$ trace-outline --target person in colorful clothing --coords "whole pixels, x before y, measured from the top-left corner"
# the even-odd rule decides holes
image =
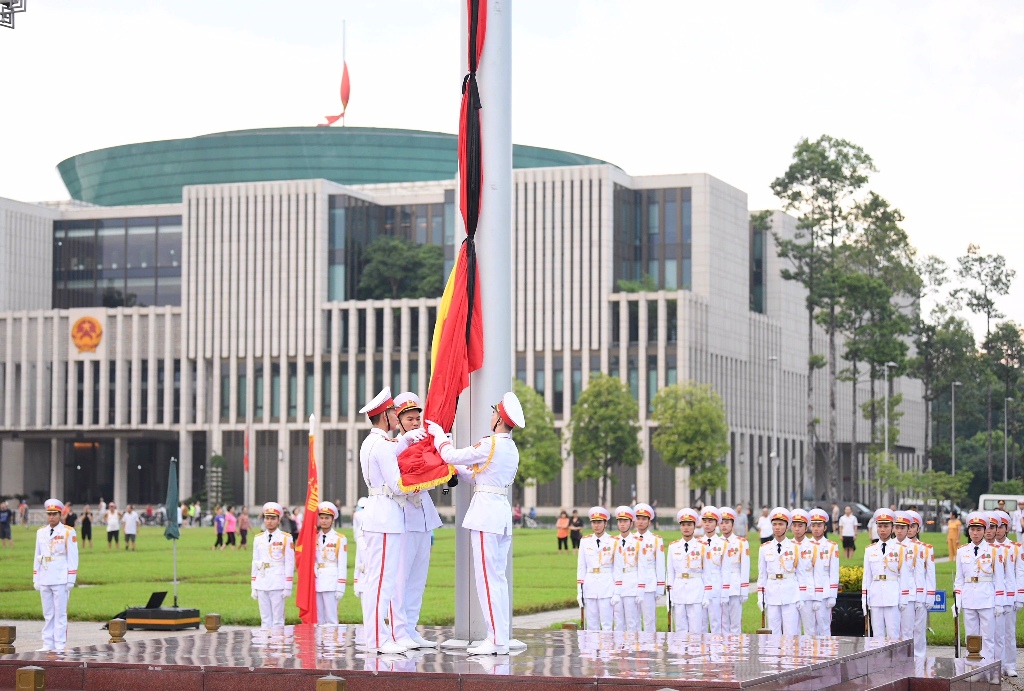
[[[762,545],[759,551],[758,584],[758,604],[761,611],[767,613],[768,628],[773,632],[785,635],[799,635],[799,610],[800,606],[799,585],[797,579],[797,551],[795,545],[786,535],[790,525],[791,515],[784,507],[777,507],[769,513],[773,534],[772,539]]]
[[[663,539],[650,531],[650,525],[654,515],[654,510],[649,504],[639,503],[634,508],[637,532],[634,538],[637,542],[638,554],[638,577],[636,601],[640,609],[642,620],[642,631],[651,633],[656,632],[656,617],[657,599],[663,596],[665,591],[665,552]]]
[[[812,540],[815,544],[816,560],[814,571],[815,599],[821,604],[815,614],[815,633],[819,636],[831,636],[832,611],[835,606],[839,587],[840,557],[839,546],[825,536],[825,530],[828,520],[828,514],[821,508],[810,511]]]
[[[585,628],[589,631],[613,631],[613,610],[611,602],[615,589],[613,570],[615,551],[614,539],[605,533],[610,516],[606,508],[594,506],[589,511],[589,516],[594,533],[581,538],[578,556],[577,581],[578,587],[578,604],[585,609]]]
[[[1005,594],[1001,556],[998,549],[985,541],[985,533],[988,526],[987,516],[981,512],[971,512],[967,518],[969,542],[957,549],[954,584],[955,611],[963,614],[963,628],[966,635],[982,636],[982,656],[994,660],[995,619],[1002,614],[1002,601]]]
[[[339,515],[336,505],[326,500],[318,504],[318,531],[316,539],[316,559],[315,566],[317,617],[317,623],[338,625],[338,604],[345,593],[348,561],[347,552],[347,538],[334,530],[333,526]]]
[[[737,534],[733,531],[737,520],[737,512],[729,507],[721,507],[721,523],[722,539],[726,542],[725,554],[722,562],[721,621],[721,632],[725,634],[742,634],[742,606],[748,598],[750,568],[749,545],[745,533]]]
[[[67,635],[67,610],[69,595],[76,582],[79,558],[76,532],[60,522],[64,506],[58,499],[50,498],[44,504],[48,524],[37,531],[33,569],[33,586],[41,595],[44,623],[42,631],[43,647],[39,650],[59,652],[65,650]]]
[[[640,612],[637,602],[638,552],[635,537],[631,531],[635,521],[635,512],[628,506],[619,506],[616,510],[616,517],[619,534],[615,539],[615,550],[613,564],[614,594],[612,598],[613,616],[613,626],[616,631],[638,631],[640,627]]]
[[[706,612],[712,605],[712,593],[716,577],[711,572],[720,572],[720,567],[711,561],[711,549],[705,541],[694,536],[698,515],[693,509],[685,508],[677,513],[676,517],[682,537],[669,545],[666,560],[666,582],[669,588],[669,614],[672,631],[686,633],[706,633]]]

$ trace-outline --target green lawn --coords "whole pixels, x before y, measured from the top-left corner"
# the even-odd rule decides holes
[[[70,597],[69,618],[80,621],[103,621],[130,605],[144,604],[152,590],[171,590],[172,543],[164,539],[160,528],[141,528],[138,552],[108,551],[105,543],[96,542],[93,549],[81,549],[78,584]],[[212,528],[182,529],[178,548],[180,605],[221,613],[226,624],[257,625],[259,609],[249,596],[250,551],[210,551],[215,536]],[[516,529],[513,545],[514,563],[514,607],[516,615],[575,607],[575,554],[557,551],[554,529]],[[14,550],[0,549],[0,619],[41,619],[41,601],[31,585],[31,570],[35,528],[15,527]],[[447,528],[437,531],[421,621],[425,625],[443,625],[453,623],[455,530]],[[935,644],[952,644],[952,614],[932,614],[931,626],[936,634],[928,640]],[[340,619],[346,622],[358,622],[361,617],[357,600],[349,590],[341,603]],[[744,609],[744,631],[754,631],[761,625],[755,597],[751,595]],[[938,588],[952,592],[950,563],[937,564]],[[936,556],[946,556],[945,535],[928,533],[924,538],[936,546]],[[868,537],[863,533],[858,539],[858,550],[853,561],[841,560],[842,565],[860,565]],[[756,582],[758,540],[752,532],[751,553],[751,582]],[[293,597],[287,603],[287,621],[299,621]],[[668,543],[678,538],[678,532],[659,531]],[[1024,645],[1024,617],[1019,617],[1020,642]],[[665,630],[665,610],[660,608],[661,630]],[[349,531],[343,531],[349,536],[350,548],[355,548]],[[353,555],[350,551],[350,582]]]

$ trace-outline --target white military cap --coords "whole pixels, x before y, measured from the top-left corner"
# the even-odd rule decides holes
[[[967,525],[971,526],[975,525],[983,527],[987,527],[988,523],[987,515],[986,517],[983,512],[974,511],[968,514],[967,519]]]
[[[737,517],[735,510],[730,507],[724,506],[719,509],[721,516],[721,520],[730,520],[735,521]]]
[[[282,505],[276,502],[268,502],[264,504],[263,511],[263,515],[273,515],[280,518],[284,512]]]
[[[996,527],[999,525],[999,517],[995,511],[987,511],[986,514],[989,526]]]
[[[708,505],[704,507],[701,513],[701,518],[714,520],[718,523],[721,519],[721,515],[720,511],[716,507]]]
[[[791,523],[794,523],[798,521],[802,522],[806,525],[809,525],[810,521],[810,514],[806,510],[802,509],[794,509],[791,514]]]
[[[912,524],[916,524],[919,528],[923,528],[923,521],[922,517],[920,513],[914,510],[910,510],[906,512],[910,517]]]
[[[894,525],[903,525],[908,526],[911,524],[912,520],[908,512],[904,511],[896,511],[894,518]]]
[[[338,509],[334,503],[329,501],[324,501],[319,503],[318,508],[318,514],[330,514],[334,519],[338,518],[339,513]]]
[[[1008,526],[1010,525],[1010,517],[1008,513],[1002,510],[995,510],[993,513],[998,517],[1000,524]]]
[[[413,392],[403,392],[394,398],[394,403],[396,410],[396,414],[400,415],[407,410],[416,409],[422,412],[423,408],[419,398]]]
[[[634,507],[634,512],[636,517],[644,516],[650,519],[653,519],[655,515],[654,509],[649,505],[645,503],[637,503]]]
[[[885,508],[879,508],[874,512],[873,516],[876,523],[893,523],[895,519],[894,513],[891,509]]]
[[[610,516],[609,512],[604,508],[599,506],[595,506],[589,509],[589,517],[591,521],[598,520],[609,520]]]
[[[809,517],[811,522],[823,522],[827,523],[829,520],[829,516],[827,512],[819,508],[815,508],[809,512]]]
[[[623,505],[616,508],[616,515],[617,519],[628,519],[634,522],[636,516],[632,508],[628,506]]]
[[[375,416],[394,406],[394,402],[391,394],[390,387],[384,387],[384,389],[379,393],[368,403],[358,411],[361,414],[365,414],[369,417]]]
[[[791,522],[791,513],[783,507],[780,506],[775,508],[770,512],[769,517],[770,521],[778,520],[782,520],[786,521],[787,525]]]
[[[525,428],[525,416],[520,401],[513,392],[507,392],[503,395],[502,399],[494,408],[498,413],[503,422],[511,428]]]
[[[699,518],[697,512],[690,508],[683,508],[677,512],[676,519],[676,523],[689,522],[693,522],[695,525]]]
[[[45,511],[48,513],[55,512],[59,513],[63,511],[64,505],[61,501],[55,498],[49,498],[44,504]]]

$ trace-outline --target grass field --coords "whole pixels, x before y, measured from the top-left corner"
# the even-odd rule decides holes
[[[152,591],[172,589],[172,543],[164,539],[160,528],[140,528],[138,552],[108,551],[105,542],[81,550],[78,584],[69,601],[69,619],[81,621],[104,621],[130,605],[143,605]],[[179,599],[180,605],[221,613],[225,624],[258,625],[258,608],[249,596],[250,551],[210,551],[215,536],[212,528],[183,529],[178,545]],[[517,528],[513,542],[515,615],[575,607],[575,554],[556,551],[555,530]],[[40,597],[32,587],[32,555],[36,527],[14,527],[14,549],[0,549],[0,619],[41,619]],[[444,625],[453,623],[455,532],[450,528],[437,530],[420,623],[427,625]],[[932,614],[930,644],[952,644],[952,614]],[[351,586],[341,602],[340,621],[357,622],[362,618]],[[753,631],[760,627],[760,613],[752,595],[744,607],[744,631]],[[952,591],[952,565],[937,563],[937,588]],[[936,546],[936,557],[947,557],[945,535],[928,533],[924,538]],[[861,565],[867,534],[860,535],[854,560],[841,560],[842,565]],[[758,540],[751,541],[752,582],[756,581]],[[299,621],[293,597],[287,601],[286,615],[289,622]],[[659,608],[660,630],[666,630],[665,609]],[[668,541],[676,540],[678,532],[658,531]],[[1024,616],[1018,618],[1018,631],[1024,634]],[[355,548],[349,531],[345,530],[351,548]],[[353,552],[349,553],[350,585]]]

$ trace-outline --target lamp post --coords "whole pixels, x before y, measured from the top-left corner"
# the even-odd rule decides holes
[[[956,470],[955,447],[956,436],[955,431],[955,424],[956,420],[955,415],[955,395],[956,387],[960,386],[963,384],[957,380],[951,383],[951,475],[955,476]]]
[[[1008,482],[1008,410],[1009,404],[1015,400],[1011,397],[1006,397],[1004,401],[1004,426],[1003,430],[1004,438],[1004,466],[1003,481]]]
[[[775,489],[777,496],[779,492],[778,486],[779,482],[776,473],[778,466],[778,407],[777,369],[779,360],[779,356],[769,356],[769,361],[772,365],[772,398],[773,402],[772,407],[772,436],[771,449],[769,457],[769,469],[770,477],[774,477],[775,481]]]
[[[890,392],[889,388],[890,378],[890,372],[891,368],[897,367],[897,363],[889,361],[885,363],[885,395],[884,418],[884,456],[886,464],[889,460],[889,398]],[[888,503],[888,488],[885,491],[885,503]]]

